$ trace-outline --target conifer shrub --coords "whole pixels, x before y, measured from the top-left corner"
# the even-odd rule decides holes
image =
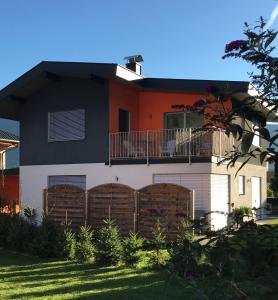
[[[134,266],[139,263],[143,256],[144,252],[143,253],[142,248],[144,241],[144,239],[140,237],[138,233],[130,232],[128,236],[123,240],[123,252],[122,259],[125,265],[128,266]]]
[[[95,255],[96,263],[100,265],[114,265],[118,264],[122,256],[123,247],[122,246],[121,238],[119,230],[114,221],[110,220],[104,220],[104,224],[98,231],[95,240]]]
[[[77,237],[76,250],[75,256],[78,261],[83,262],[88,262],[93,260],[94,256],[94,248],[92,243],[93,233],[93,232],[90,226],[81,226]],[[73,252],[70,254],[74,254],[74,243],[72,240],[71,249],[69,249]]]

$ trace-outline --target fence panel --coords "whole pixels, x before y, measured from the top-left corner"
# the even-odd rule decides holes
[[[173,184],[163,183],[150,185],[139,190],[138,195],[139,202],[138,203],[138,230],[143,236],[148,238],[151,237],[153,228],[158,219],[166,229],[168,238],[171,239],[176,236],[180,222],[185,219],[189,219],[193,216],[192,209],[192,192],[184,187]]]
[[[49,219],[59,225],[63,223],[71,223],[71,228],[76,229],[85,224],[85,191],[77,186],[64,184],[62,185],[56,185],[47,189],[44,193],[45,197],[45,211],[47,212]]]
[[[136,230],[136,203],[135,190],[125,185],[119,184],[111,183],[98,186],[93,188],[88,191],[88,224],[92,226],[93,229],[99,229],[103,224],[103,220],[108,219],[114,220],[118,226],[122,234],[124,235],[128,234],[131,230]]]

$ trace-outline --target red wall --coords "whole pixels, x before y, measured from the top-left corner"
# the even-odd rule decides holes
[[[168,112],[181,111],[173,108],[172,109],[172,105],[180,104],[191,105],[202,96],[199,94],[186,94],[154,92],[141,92],[139,98],[139,130],[154,130],[163,129],[164,125],[164,113]]]
[[[111,133],[118,132],[119,128],[119,109],[126,110],[130,112],[131,130],[138,130],[138,92],[134,89],[126,85],[122,84],[112,81],[110,81],[109,90],[109,118],[110,120],[109,129]]]
[[[194,93],[181,93],[159,92],[152,92],[140,91],[130,86],[114,81],[110,81],[110,90],[109,88],[110,95],[109,100],[110,122],[109,126],[110,132],[118,132],[119,118],[119,109],[123,109],[130,112],[131,122],[131,130],[138,130],[142,131],[147,130],[158,130],[164,128],[164,113],[168,112],[181,111],[171,107],[177,104],[192,105],[203,96],[206,94]],[[225,104],[228,110],[231,106],[231,102],[228,100]],[[212,106],[217,107],[217,103]],[[211,108],[207,110],[211,112]]]
[[[8,175],[3,177],[3,182],[1,176],[0,177],[0,196],[1,198],[9,203],[9,201],[12,205],[15,204],[16,204],[18,211],[19,201],[19,176],[17,175]]]

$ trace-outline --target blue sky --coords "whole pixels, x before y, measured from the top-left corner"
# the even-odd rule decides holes
[[[231,1],[215,0],[142,0],[138,1],[130,0],[47,0],[10,0],[0,2],[0,35],[1,39],[0,54],[0,89],[42,60],[81,61],[124,63],[123,57],[134,54],[142,54],[145,61],[143,65],[143,75],[150,77],[238,80],[248,80],[247,72],[251,70],[249,65],[237,60],[222,60],[225,44],[232,40],[242,38],[243,23],[246,21],[254,25],[260,15],[268,19],[278,2],[277,0],[235,0]],[[0,120],[0,129],[9,130],[17,134],[18,124],[11,122],[5,122]],[[271,28],[278,29],[278,19]]]

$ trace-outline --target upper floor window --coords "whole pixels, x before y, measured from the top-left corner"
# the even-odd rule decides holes
[[[174,129],[193,128],[201,128],[204,124],[204,115],[197,112],[194,112],[190,111],[188,112],[175,112],[167,113],[166,112],[164,121],[165,125],[165,129]]]
[[[63,141],[80,140],[85,139],[85,109],[77,109],[75,110],[49,112],[48,119],[48,141]]]

